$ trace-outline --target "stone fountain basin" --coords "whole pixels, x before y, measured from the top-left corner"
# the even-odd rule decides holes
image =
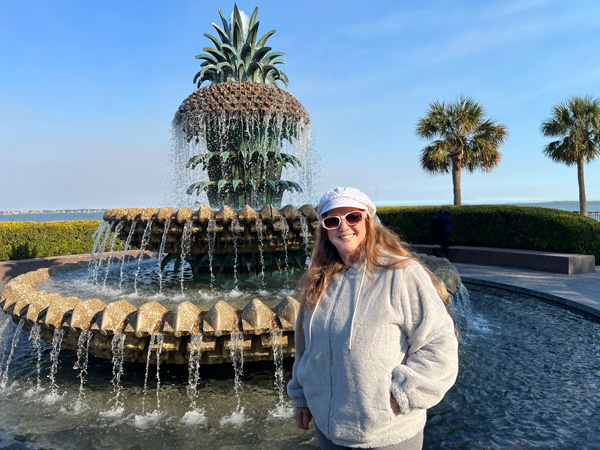
[[[179,364],[187,364],[192,350],[192,336],[202,335],[200,364],[231,363],[231,335],[240,336],[245,361],[273,360],[273,346],[280,348],[284,357],[294,357],[294,329],[300,304],[296,299],[288,296],[273,308],[269,307],[259,299],[253,299],[244,308],[236,310],[226,302],[221,300],[205,312],[187,300],[170,310],[154,300],[138,307],[125,300],[107,303],[97,298],[86,300],[49,293],[37,288],[39,283],[61,273],[87,267],[87,261],[40,269],[19,276],[9,281],[0,294],[0,307],[5,313],[10,314],[16,323],[23,321],[23,329],[28,331],[36,324],[41,327],[40,338],[51,343],[57,330],[63,329],[63,347],[76,350],[82,332],[92,332],[89,351],[97,357],[112,359],[112,342],[114,337],[125,334],[124,360],[144,362],[159,353],[161,361]],[[445,259],[424,255],[418,255],[437,277],[436,288],[445,302],[460,288],[461,280],[454,266]],[[151,336],[163,335],[161,352],[155,351],[158,344]]]

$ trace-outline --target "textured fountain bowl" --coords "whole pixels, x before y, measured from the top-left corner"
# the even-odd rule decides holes
[[[77,349],[79,337],[83,331],[91,331],[90,352],[99,357],[112,358],[112,341],[115,335],[125,334],[125,361],[145,361],[151,336],[163,335],[161,359],[173,363],[183,364],[188,362],[191,345],[191,336],[202,335],[201,351],[203,364],[230,362],[231,334],[243,334],[242,346],[245,358],[253,361],[273,359],[273,339],[280,339],[284,356],[294,356],[293,331],[299,305],[291,296],[284,299],[275,308],[270,308],[258,299],[253,299],[242,310],[236,310],[224,301],[219,301],[207,311],[203,311],[188,301],[181,302],[174,310],[169,310],[156,301],[146,303],[137,308],[127,301],[123,300],[106,304],[100,299],[81,300],[76,297],[64,297],[59,294],[50,294],[36,288],[37,284],[57,274],[87,266],[87,261],[76,264],[66,264],[28,273],[15,278],[6,285],[0,297],[0,307],[17,322],[23,320],[23,329],[28,330],[37,323],[41,326],[40,337],[51,343],[56,329],[64,330],[63,347]]]
[[[55,330],[64,330],[63,347],[76,349],[82,332],[92,332],[89,351],[98,357],[112,358],[112,341],[115,336],[125,334],[124,359],[128,361],[145,361],[148,354],[156,354],[148,349],[152,336],[163,335],[161,360],[179,364],[187,364],[190,356],[193,336],[201,335],[202,364],[217,364],[231,361],[231,335],[241,335],[245,361],[273,360],[273,345],[281,347],[284,357],[294,356],[294,327],[300,304],[293,297],[287,297],[272,309],[259,300],[254,298],[242,309],[236,310],[224,301],[219,301],[207,311],[203,311],[188,301],[181,302],[174,310],[169,310],[156,301],[146,303],[137,308],[125,300],[107,304],[99,299],[81,300],[76,297],[64,297],[59,294],[50,294],[36,288],[38,283],[57,274],[87,266],[87,261],[75,264],[71,263],[35,271],[16,277],[5,286],[0,297],[0,306],[6,314],[11,314],[15,322],[23,321],[23,329],[28,330],[36,324],[41,326],[40,338],[52,343]],[[436,258],[433,271],[446,278],[438,280],[437,289],[446,301],[460,286],[460,278],[447,260]],[[428,257],[430,265],[434,259]]]

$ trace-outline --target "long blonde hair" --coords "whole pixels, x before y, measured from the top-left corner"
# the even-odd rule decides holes
[[[313,248],[310,259],[310,264],[301,281],[301,301],[297,326],[295,332],[298,336],[302,336],[303,332],[302,324],[305,311],[314,309],[320,300],[334,275],[346,268],[336,248],[330,241],[326,230],[320,226],[316,231]],[[374,268],[394,269],[406,266],[411,261],[415,261],[421,265],[431,278],[433,286],[438,290],[435,275],[417,258],[409,251],[408,244],[402,241],[398,235],[375,219],[366,211],[366,236],[359,249],[359,260],[364,262],[364,270],[371,274]],[[448,310],[449,305],[448,300],[443,298],[438,291],[440,297]],[[458,339],[459,333],[455,327],[455,334]]]
[[[313,249],[310,259],[310,264],[301,282],[302,294],[301,309],[313,309],[318,303],[334,275],[343,270],[345,266],[337,250],[328,237],[327,231],[320,226],[316,232]],[[372,273],[375,267],[389,269],[401,267],[407,264],[409,260],[415,259],[407,249],[405,243],[393,232],[376,221],[370,214],[366,211],[366,236],[359,249],[359,260],[363,261],[368,273]]]

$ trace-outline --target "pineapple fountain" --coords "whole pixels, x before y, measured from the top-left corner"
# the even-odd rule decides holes
[[[205,34],[215,45],[196,57],[204,62],[194,80],[199,89],[184,100],[175,115],[173,123],[178,150],[176,161],[190,169],[200,167],[205,178],[186,185],[186,193],[209,203],[199,208],[135,208],[107,210],[96,236],[96,242],[89,262],[90,282],[97,283],[112,270],[123,270],[124,260],[114,260],[115,245],[120,241],[124,259],[131,248],[138,248],[140,261],[149,252],[156,253],[159,282],[171,262],[173,271],[181,273],[182,287],[191,270],[194,278],[209,279],[212,285],[216,278],[264,277],[274,273],[303,270],[318,221],[313,205],[280,207],[284,193],[303,191],[300,182],[281,179],[285,168],[295,169],[301,183],[310,186],[306,165],[310,166],[311,129],[309,116],[304,108],[291,94],[276,86],[278,80],[288,85],[287,76],[277,66],[282,63],[282,54],[265,45],[273,30],[258,39],[257,8],[249,18],[235,6],[229,22],[220,11],[222,26],[213,24],[220,38]],[[127,300],[106,302],[98,298],[85,299],[48,292],[39,287],[39,282],[82,267],[81,263],[43,269],[17,277],[6,285],[0,297],[0,308],[21,328],[54,345],[54,349],[72,348],[87,361],[87,353],[113,360],[117,377],[124,361],[185,364],[192,366],[240,361],[278,360],[294,355],[293,333],[299,304],[292,296],[286,296],[270,306],[256,297],[238,310],[222,299],[205,310],[185,299],[170,310],[155,300],[136,306]],[[439,262],[432,270],[441,279],[437,287],[445,301],[460,288],[460,278],[452,267]],[[12,349],[5,358],[4,377],[8,372]]]

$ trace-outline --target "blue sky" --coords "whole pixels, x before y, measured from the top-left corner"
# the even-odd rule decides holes
[[[290,92],[305,106],[313,122],[315,150],[320,157],[319,189],[350,185],[363,189],[379,205],[451,204],[452,200],[451,175],[429,175],[419,167],[419,155],[426,142],[415,137],[415,124],[434,100],[453,101],[462,94],[474,97],[494,120],[507,125],[511,136],[501,150],[504,159],[492,173],[462,173],[462,191],[464,204],[578,200],[576,168],[553,163],[540,151],[549,140],[539,133],[540,122],[550,116],[551,106],[573,95],[600,96],[600,3],[596,1],[374,1],[243,1],[237,5],[249,14],[259,6],[260,35],[276,28],[268,44],[285,55]],[[180,103],[196,89],[192,80],[200,66],[194,57],[212,43],[202,33],[215,33],[210,23],[219,21],[218,8],[229,17],[234,2],[214,1],[32,1],[4,0],[0,5],[0,210],[48,209],[167,205],[170,184],[169,157],[171,120]],[[600,200],[600,160],[585,166],[587,200]]]

